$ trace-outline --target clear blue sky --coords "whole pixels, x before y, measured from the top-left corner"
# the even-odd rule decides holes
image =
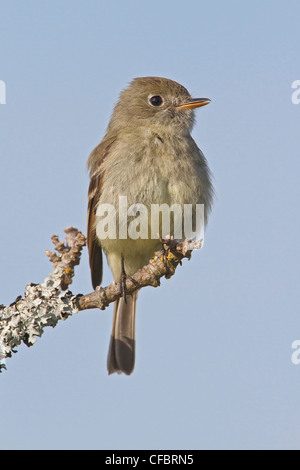
[[[217,197],[202,250],[181,268],[172,280],[163,282],[161,289],[145,288],[139,296],[137,323],[137,362],[133,376],[106,376],[106,357],[111,327],[112,310],[83,312],[50,330],[30,350],[23,345],[7,363],[8,371],[0,376],[0,449],[163,449],[300,448],[300,366],[291,364],[292,342],[300,338],[299,285],[300,105],[292,104],[292,81],[300,79],[299,44],[300,1],[151,1],[36,1],[0,1],[0,79],[6,83],[6,105],[0,105],[1,220],[0,303],[10,304],[29,282],[42,282],[52,268],[43,251],[51,247],[50,236],[73,224],[85,232],[88,178],[85,165],[89,153],[102,138],[118,94],[134,76],[153,75],[168,77],[185,85],[193,95],[210,97],[213,103],[197,111],[197,123],[192,134],[208,160],[214,174]],[[86,250],[71,289],[75,293],[92,291]],[[111,281],[110,271],[105,267],[104,284]]]

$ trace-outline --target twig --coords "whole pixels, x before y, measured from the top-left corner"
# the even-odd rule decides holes
[[[45,251],[53,265],[54,269],[41,285],[31,283],[26,286],[24,296],[18,296],[16,300],[8,306],[0,305],[0,371],[5,367],[5,363],[1,362],[5,357],[10,357],[15,348],[23,342],[28,346],[32,346],[36,341],[36,337],[41,337],[45,327],[50,326],[55,327],[59,320],[66,320],[69,316],[83,310],[95,308],[103,310],[112,302],[116,300],[121,296],[119,283],[113,282],[105,288],[101,287],[87,295],[74,295],[67,289],[72,282],[75,266],[79,264],[82,250],[86,243],[86,237],[74,227],[65,228],[65,242],[61,242],[57,235],[51,237],[55,251]],[[181,262],[183,258],[190,258],[193,249],[201,248],[201,242],[192,242],[188,240],[179,243],[171,237],[167,237],[162,241],[162,249],[157,252],[147,265],[138,271],[130,278],[126,278],[126,290],[128,294],[147,286],[159,287],[161,277],[169,278],[173,276],[177,267]]]

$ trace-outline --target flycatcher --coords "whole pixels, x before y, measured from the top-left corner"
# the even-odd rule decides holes
[[[92,282],[94,288],[100,285],[102,280],[102,249],[104,252],[115,281],[118,282],[124,273],[132,275],[149,262],[155,251],[161,247],[159,239],[145,238],[120,237],[117,229],[116,237],[103,237],[100,208],[109,205],[115,207],[117,213],[120,197],[126,196],[128,205],[142,205],[150,210],[153,204],[160,205],[165,204],[169,206],[190,204],[193,208],[198,204],[204,204],[204,218],[206,223],[212,204],[213,190],[210,171],[206,159],[191,136],[191,132],[194,122],[194,109],[208,104],[210,100],[206,98],[192,98],[187,89],[178,83],[168,79],[157,77],[143,77],[134,79],[126,89],[122,91],[115,107],[104,138],[88,157],[89,179],[87,235]],[[113,324],[107,362],[108,373],[123,373],[130,375],[134,369],[135,355],[135,324],[137,292],[133,294],[121,297],[114,305]],[[173,235],[176,222],[174,220],[169,235]],[[119,220],[117,215],[116,225],[118,228]]]

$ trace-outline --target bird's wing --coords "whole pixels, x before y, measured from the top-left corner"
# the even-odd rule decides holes
[[[113,141],[111,138],[108,142],[104,139],[93,151],[90,156],[88,161],[88,165],[90,169],[90,183],[88,193],[87,233],[87,240],[89,255],[89,261],[91,272],[92,285],[94,289],[102,283],[102,266],[103,262],[102,257],[102,252],[100,243],[96,235],[96,208],[101,194],[101,190],[103,183],[103,173],[101,170],[101,166],[104,160],[108,155]]]

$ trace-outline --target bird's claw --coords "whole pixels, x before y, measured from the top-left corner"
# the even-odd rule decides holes
[[[121,273],[119,282],[120,288],[120,292],[121,294],[124,298],[125,303],[127,304],[127,292],[126,281],[129,280],[136,286],[138,284],[136,280],[130,276],[126,274],[124,263],[124,257],[125,256],[121,255]]]

